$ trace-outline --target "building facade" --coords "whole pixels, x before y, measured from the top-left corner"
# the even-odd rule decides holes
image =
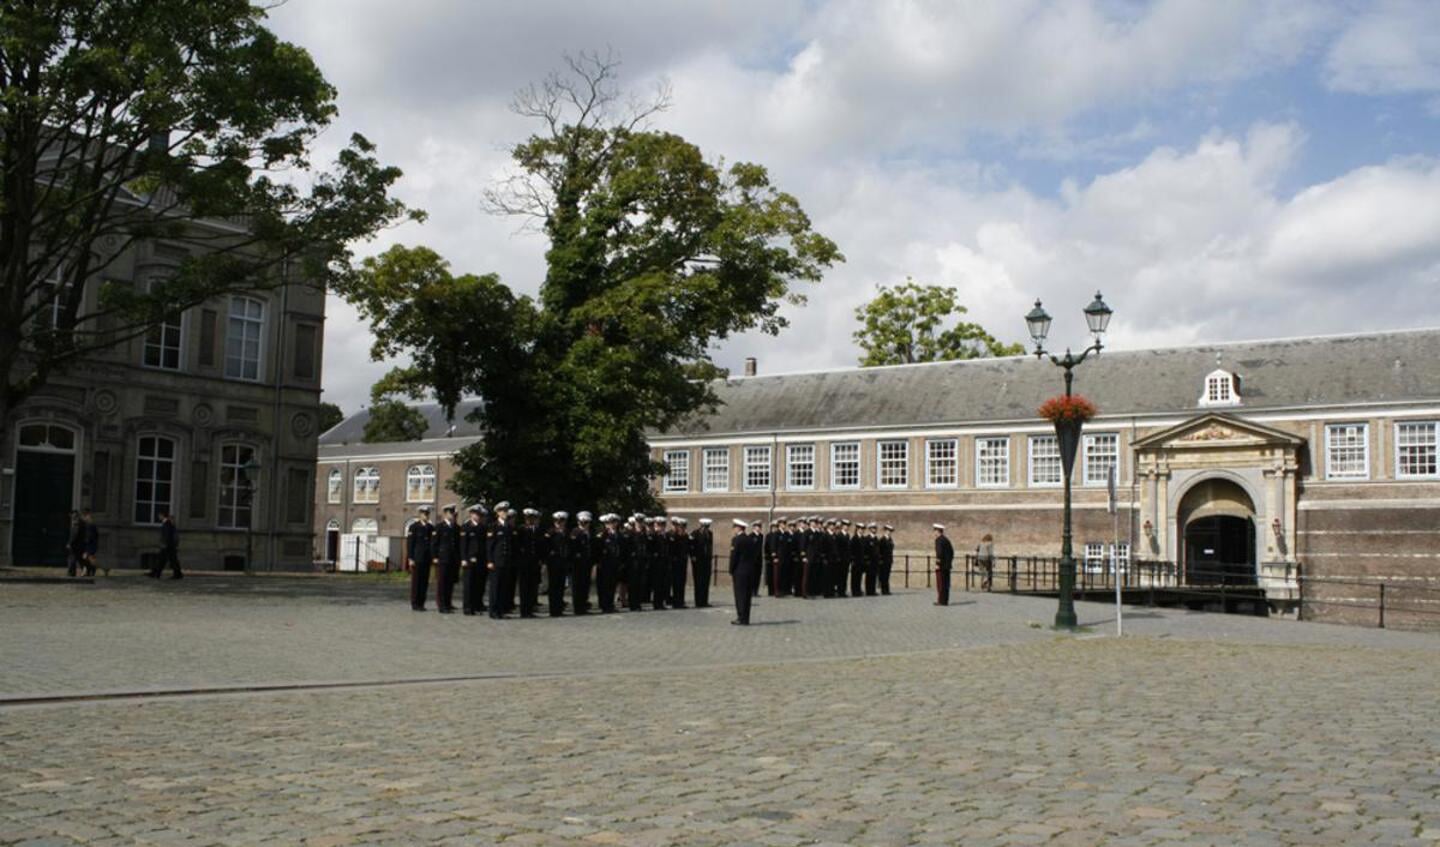
[[[191,309],[142,336],[117,345],[56,376],[17,409],[4,450],[5,473],[0,484],[0,546],[5,561],[21,565],[63,565],[70,509],[91,509],[100,532],[100,563],[110,569],[148,566],[158,547],[160,511],[171,510],[181,533],[181,562],[190,569],[312,568],[312,499],[323,349],[324,293],[294,283],[257,293],[218,298]],[[171,274],[186,255],[184,246],[148,241],[136,245],[105,270],[105,282],[144,287]],[[95,309],[93,302],[82,305],[81,316]]]

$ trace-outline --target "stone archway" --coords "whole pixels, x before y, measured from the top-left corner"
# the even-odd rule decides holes
[[[1181,542],[1179,546],[1180,562],[1187,584],[1203,584],[1254,585],[1256,580],[1257,555],[1255,522],[1256,510],[1254,500],[1239,483],[1222,477],[1211,477],[1196,482],[1181,496],[1176,515],[1176,525],[1180,528]]]

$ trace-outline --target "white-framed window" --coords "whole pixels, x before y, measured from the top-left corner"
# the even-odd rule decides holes
[[[177,446],[175,439],[156,435],[144,435],[139,437],[137,444],[137,459],[135,479],[134,523],[145,525],[158,525],[161,521],[160,513],[169,511],[173,508]]]
[[[1128,573],[1130,562],[1130,548],[1128,542],[1121,542],[1117,544],[1108,544],[1101,542],[1086,542],[1084,549],[1084,567],[1086,572],[1093,574],[1102,574],[1111,572],[1110,557],[1113,552],[1116,572],[1123,574]]]
[[[38,293],[41,300],[48,300],[48,303],[40,308],[34,318],[39,330],[48,331],[57,329],[60,325],[61,318],[71,286],[65,279],[66,269],[57,265],[41,282],[42,290]]]
[[[356,535],[371,536],[377,536],[379,531],[378,522],[373,518],[357,518],[352,524],[351,533]],[[410,524],[414,523],[416,519],[412,519],[406,523],[405,529],[408,530]]]
[[[976,439],[976,487],[1005,487],[1009,485],[1009,436],[983,437]]]
[[[772,452],[770,446],[745,446],[744,451],[744,489],[749,490],[768,490],[772,483]]]
[[[373,504],[379,501],[380,472],[374,466],[365,466],[355,470],[352,502],[359,504]]]
[[[908,486],[908,452],[909,442],[902,440],[892,440],[877,442],[877,486],[884,489],[903,488]]]
[[[703,471],[702,484],[704,492],[724,492],[729,490],[730,476],[730,452],[728,448],[705,448],[703,455]]]
[[[841,443],[832,443],[830,447],[831,467],[830,488],[835,490],[858,489],[861,483],[860,464],[860,444],[856,442],[843,442]]]
[[[1238,385],[1238,379],[1235,374],[1221,369],[1212,372],[1206,376],[1202,393],[1199,399],[1199,406],[1230,406],[1239,405],[1241,400]]]
[[[793,490],[812,490],[815,485],[815,445],[805,445],[787,445],[786,452],[786,488]]]
[[[1063,482],[1063,471],[1057,437],[1053,435],[1031,435],[1028,440],[1029,470],[1029,487],[1060,486]]]
[[[674,450],[664,452],[664,462],[669,472],[663,477],[663,491],[668,492],[685,492],[689,490],[689,474],[690,454],[688,450]]]
[[[436,470],[434,465],[429,464],[411,465],[407,470],[406,477],[406,503],[433,503],[436,495]],[[376,490],[378,496],[378,473]]]
[[[333,469],[328,473],[327,484],[327,502],[330,504],[341,504],[343,497],[344,475],[340,469]]]
[[[1103,542],[1085,542],[1084,549],[1083,566],[1085,571],[1089,573],[1104,573],[1107,559],[1106,546]]]
[[[178,371],[181,367],[183,345],[182,338],[182,315],[173,315],[165,318],[148,330],[145,337],[142,362],[146,367]]]
[[[1437,422],[1400,422],[1396,424],[1396,478],[1424,478],[1435,477],[1440,471],[1437,467]]]
[[[261,354],[264,325],[264,302],[254,298],[241,296],[231,296],[226,333],[225,377],[229,378],[256,381],[260,380]]]
[[[256,449],[249,445],[234,443],[221,444],[220,459],[218,527],[241,530],[251,527],[259,481],[251,476],[251,469],[256,459]]]
[[[1364,423],[1327,424],[1325,441],[1326,449],[1326,479],[1366,479],[1370,476],[1368,449],[1368,424]]]
[[[953,488],[958,486],[958,454],[957,439],[946,438],[944,439],[931,439],[926,441],[926,488]]]
[[[1118,435],[1114,433],[1098,433],[1083,435],[1083,485],[1107,485],[1110,467],[1116,469],[1118,485]]]
[[[1131,559],[1131,554],[1129,542],[1121,542],[1113,546],[1114,552],[1115,566],[1120,574],[1124,574],[1128,573]]]

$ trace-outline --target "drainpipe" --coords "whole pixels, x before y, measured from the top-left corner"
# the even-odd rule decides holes
[[[778,473],[776,469],[782,466],[778,459],[778,434],[772,434],[772,468],[770,490],[770,500],[767,512],[766,531],[768,532],[773,522],[773,516],[776,509],[777,501]]]

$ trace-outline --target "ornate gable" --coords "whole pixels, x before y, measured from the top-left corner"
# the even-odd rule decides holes
[[[1133,446],[1138,450],[1169,449],[1200,449],[1212,447],[1232,448],[1246,446],[1279,445],[1298,448],[1304,443],[1303,439],[1287,432],[1221,413],[1209,413],[1154,433],[1136,441]]]

